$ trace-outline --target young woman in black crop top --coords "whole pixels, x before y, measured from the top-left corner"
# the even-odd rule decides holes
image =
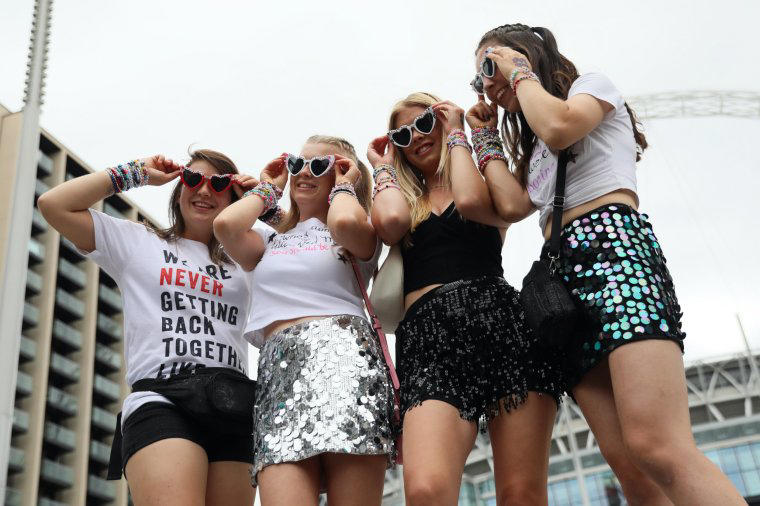
[[[408,504],[456,504],[465,461],[474,444],[479,418],[486,418],[493,448],[497,488],[509,491],[506,502],[545,503],[550,439],[562,382],[554,360],[549,360],[526,326],[517,293],[503,278],[501,250],[507,224],[495,213],[487,187],[474,163],[463,130],[463,110],[426,93],[414,93],[394,106],[388,135],[373,140],[367,155],[375,170],[376,192],[371,221],[386,244],[401,244],[404,267],[405,316],[396,331],[396,356],[401,384],[405,495]]]

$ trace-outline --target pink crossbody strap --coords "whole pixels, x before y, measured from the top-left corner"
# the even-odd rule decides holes
[[[386,337],[378,318],[373,308],[365,288],[364,280],[354,257],[350,254],[350,261],[356,277],[357,283],[361,292],[372,322],[372,325],[376,332],[379,338],[385,361],[388,367],[393,387],[397,392],[400,388],[400,383],[393,363],[389,351]]]

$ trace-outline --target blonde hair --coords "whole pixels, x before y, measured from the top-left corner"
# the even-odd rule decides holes
[[[410,207],[411,221],[410,234],[421,223],[430,217],[431,205],[429,199],[429,193],[424,183],[424,177],[420,171],[409,163],[400,148],[397,147],[394,163],[397,170],[398,181],[402,193]],[[399,113],[406,108],[416,106],[427,108],[441,101],[435,95],[424,92],[415,92],[395,104],[391,112],[389,120],[389,130],[396,128],[395,121]],[[451,171],[446,140],[446,135],[441,128],[441,148],[440,159],[437,174],[442,175],[443,183],[447,189],[451,189]]]
[[[360,178],[356,185],[356,190],[358,201],[367,213],[370,213],[371,203],[372,178],[367,166],[359,159],[353,146],[350,142],[343,138],[334,136],[320,135],[312,135],[307,139],[305,144],[325,144],[336,147],[340,151],[349,158],[353,160],[356,164],[360,172]],[[296,202],[290,193],[290,209],[286,212],[284,217],[280,223],[275,228],[278,233],[284,233],[296,226],[300,219],[300,212]]]

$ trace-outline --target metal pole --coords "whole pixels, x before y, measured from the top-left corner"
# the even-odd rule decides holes
[[[17,170],[11,200],[8,240],[4,245],[6,262],[2,269],[0,293],[0,503],[4,503],[6,491],[8,462],[12,423],[25,290],[25,283],[28,264],[28,243],[32,217],[36,168],[39,145],[39,118],[43,94],[52,6],[52,0],[35,0],[30,43]]]
[[[742,337],[750,367],[753,378],[753,382],[749,382],[750,385],[752,385],[760,380],[760,374],[758,370],[758,366],[749,344],[743,325],[740,315],[736,313],[736,317]]]
[[[562,407],[562,414],[565,418],[569,443],[570,448],[575,471],[576,480],[578,481],[583,506],[589,506],[590,502],[582,470],[582,465],[578,450],[577,443],[573,432],[572,423],[572,418],[570,408],[568,404],[570,402],[569,398],[565,398],[561,405]]]

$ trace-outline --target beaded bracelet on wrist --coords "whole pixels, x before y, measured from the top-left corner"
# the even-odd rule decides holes
[[[462,129],[457,129],[452,130],[449,134],[447,140],[447,145],[449,150],[456,146],[462,146],[466,148],[472,154],[472,149],[465,133]]]
[[[344,182],[335,185],[332,189],[328,197],[328,204],[332,204],[333,201],[336,195],[340,193],[344,193],[349,194],[358,199],[355,188],[353,184],[348,182]]]
[[[506,161],[502,142],[497,128],[491,127],[473,128],[472,138],[478,162],[478,169],[483,172],[488,162],[494,160],[499,160]]]
[[[401,190],[400,186],[398,184],[395,180],[384,181],[379,183],[374,186],[372,195],[373,201],[377,194],[387,189],[392,188],[396,189]]]
[[[277,206],[277,202],[282,196],[282,190],[273,184],[268,182],[260,182],[257,186],[243,194],[243,198],[244,198],[250,195],[256,195],[262,199],[264,203],[264,207],[263,214]]]
[[[378,177],[382,172],[386,172],[392,179],[397,180],[397,174],[396,170],[393,166],[386,164],[381,164],[373,169],[373,179],[377,182]]]
[[[133,160],[121,165],[106,169],[112,184],[113,193],[120,193],[128,190],[146,185],[149,180],[149,175],[143,161],[139,160]]]
[[[282,220],[285,214],[282,208],[278,204],[276,206],[261,214],[258,219],[263,222],[272,227],[274,227],[279,224]]]

